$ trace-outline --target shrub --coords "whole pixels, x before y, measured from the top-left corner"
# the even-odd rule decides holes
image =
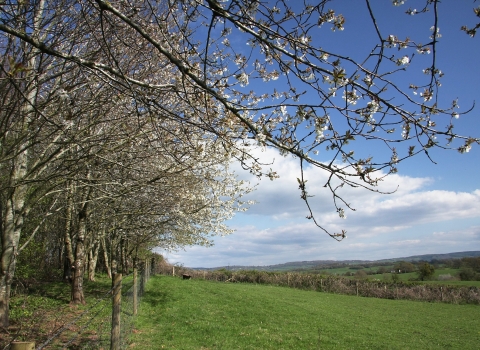
[[[363,270],[358,270],[355,274],[355,278],[360,279],[364,279],[368,277],[367,272],[366,272]]]
[[[390,272],[390,270],[383,266],[382,265],[379,269],[378,267],[377,274],[384,274],[388,272]]]
[[[461,280],[464,281],[469,281],[480,280],[480,274],[476,273],[472,268],[467,268],[469,267],[465,268],[462,268],[458,274]]]

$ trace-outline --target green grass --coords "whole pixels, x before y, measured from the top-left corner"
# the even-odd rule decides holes
[[[72,339],[76,338],[74,343],[70,347],[91,342],[96,345],[92,348],[97,348],[98,339],[106,339],[107,345],[110,337],[111,297],[108,293],[112,285],[112,281],[104,274],[97,274],[95,282],[87,281],[85,276],[84,289],[86,305],[70,305],[71,286],[61,281],[51,282],[38,282],[29,286],[28,294],[20,293],[10,299],[10,320],[11,326],[7,332],[2,333],[0,328],[0,349],[4,349],[10,341],[15,340],[35,341],[36,345],[40,345],[64,325],[78,318],[76,322],[63,331],[58,338],[53,341],[53,348],[58,348],[60,343],[65,343]],[[122,290],[124,294],[133,284],[133,276],[128,276],[123,279]],[[128,321],[127,316],[124,321]]]
[[[262,285],[218,283],[200,280],[184,281],[174,277],[158,276],[151,279],[140,306],[140,313],[136,321],[136,331],[132,336],[132,348],[141,349],[435,349],[477,349],[480,342],[480,307],[473,305],[458,305],[389,300],[338,295]]]
[[[449,274],[454,277],[457,275],[460,270],[451,268],[443,268],[435,270],[434,276],[429,280],[421,282],[424,283],[428,283],[437,284],[450,285],[469,286],[480,287],[480,281],[469,281],[449,280],[445,280],[439,281],[438,279],[439,275],[444,275]],[[397,275],[400,281],[405,281],[414,280],[418,278],[418,272],[412,272],[410,273],[403,273]],[[384,280],[385,275],[390,278],[391,273],[384,274],[378,274],[367,276],[371,279],[375,279]]]

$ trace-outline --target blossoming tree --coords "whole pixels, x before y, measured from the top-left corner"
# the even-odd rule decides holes
[[[341,49],[339,45],[327,45],[327,38],[349,29],[349,19],[338,10],[342,2],[331,0],[304,1],[208,0],[157,0],[108,1],[60,0],[18,1],[6,0],[0,7],[1,82],[20,96],[21,105],[12,107],[12,111],[24,118],[15,131],[17,141],[13,157],[5,155],[5,143],[2,138],[2,173],[9,174],[10,194],[2,202],[2,261],[0,310],[5,312],[8,290],[7,286],[13,275],[12,264],[18,246],[28,188],[27,173],[31,137],[44,127],[41,123],[32,128],[31,117],[41,115],[37,98],[53,85],[55,93],[42,100],[41,108],[58,108],[67,118],[76,105],[75,92],[79,86],[88,86],[91,91],[110,91],[97,104],[107,104],[115,113],[115,123],[128,115],[129,120],[149,118],[158,129],[170,158],[172,169],[182,164],[189,165],[182,178],[188,185],[190,176],[209,180],[198,185],[217,186],[213,169],[223,169],[226,158],[238,160],[244,168],[256,175],[274,179],[277,175],[256,159],[251,147],[274,147],[283,155],[292,155],[299,160],[299,191],[310,212],[308,217],[334,239],[343,240],[346,232],[331,232],[317,223],[308,202],[309,194],[302,167],[307,163],[329,175],[325,187],[332,192],[333,204],[340,217],[345,217],[350,205],[342,196],[342,187],[349,186],[380,192],[377,185],[384,177],[397,172],[397,163],[419,154],[428,155],[432,148],[453,148],[462,153],[469,152],[478,139],[453,133],[454,122],[470,109],[461,110],[456,96],[439,99],[443,73],[437,62],[442,32],[438,24],[440,0],[412,0],[417,8],[406,8],[406,1],[392,0],[392,9],[419,20],[430,22],[431,31],[414,38],[403,34],[401,24],[396,32],[385,31],[377,19],[389,15],[378,11],[375,2],[366,0],[361,3],[365,16],[361,24],[373,27],[373,36],[367,41],[371,46],[359,53]],[[204,158],[196,163],[196,157],[207,151],[227,157],[202,174]],[[61,79],[73,71],[87,79],[88,83],[77,84],[78,79]],[[180,227],[196,216],[182,215],[175,223]],[[1,126],[7,125],[13,114],[3,113]],[[46,71],[52,84],[40,89]],[[474,37],[477,27],[461,27],[468,34]],[[142,128],[134,127],[125,134],[136,133],[141,140]],[[190,204],[198,187],[187,188]],[[93,188],[93,179],[84,176],[85,187]],[[103,135],[102,127],[96,129],[86,128],[90,133]],[[423,66],[423,73],[411,70],[417,62]],[[168,226],[175,215],[176,211],[168,211]],[[4,129],[3,137],[6,141],[11,135]],[[77,150],[85,151],[79,138]],[[93,156],[92,147],[83,156]],[[140,187],[133,186],[141,197]]]

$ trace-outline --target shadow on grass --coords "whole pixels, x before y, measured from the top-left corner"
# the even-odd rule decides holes
[[[142,299],[142,303],[144,303],[153,308],[162,307],[166,305],[167,303],[175,301],[175,299],[172,294],[167,291],[159,291],[151,290],[146,293],[145,294]]]

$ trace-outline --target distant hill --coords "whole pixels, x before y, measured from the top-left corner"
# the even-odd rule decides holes
[[[427,261],[436,260],[455,259],[459,259],[467,257],[476,257],[480,256],[480,251],[466,251],[464,252],[458,252],[443,254],[429,254],[398,258],[378,260],[380,262],[384,262],[393,261],[391,262],[400,261]]]
[[[349,265],[373,264],[375,263],[384,264],[389,262],[404,261],[411,262],[436,260],[455,259],[460,259],[466,257],[480,257],[480,251],[466,251],[464,252],[458,252],[443,254],[428,254],[377,260],[325,260],[303,261],[289,262],[281,264],[262,266],[242,266],[238,265],[230,266],[224,266],[212,268],[194,268],[201,270],[215,270],[219,269],[236,270],[250,270],[273,271],[291,271],[319,269],[324,269]]]

